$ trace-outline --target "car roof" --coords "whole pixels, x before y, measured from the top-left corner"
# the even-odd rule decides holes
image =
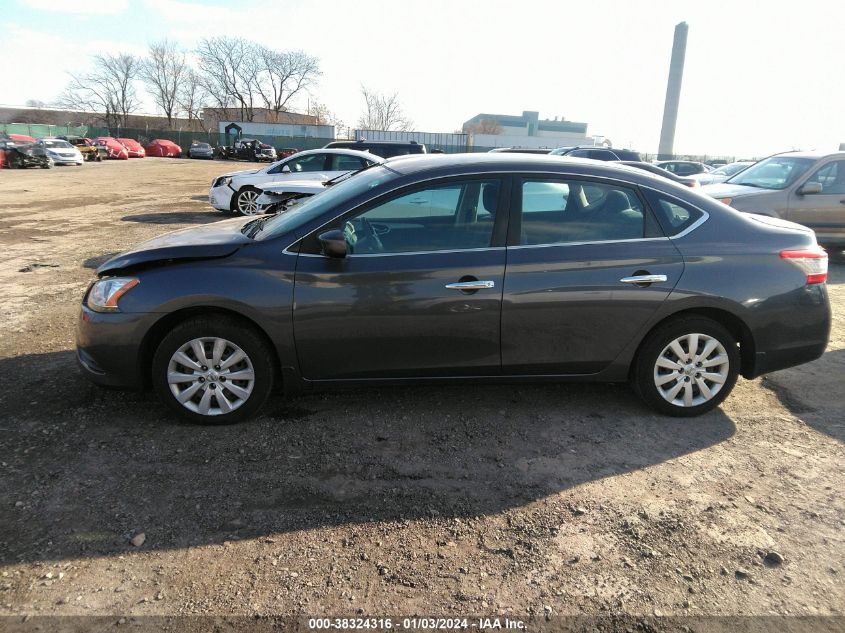
[[[342,144],[379,145],[387,145],[410,146],[419,146],[425,144],[412,140],[405,141],[403,140],[397,140],[393,141],[389,140],[368,140],[364,139],[354,140],[336,140],[329,143],[328,145],[344,143]]]
[[[290,159],[297,158],[307,155],[319,153],[334,154],[339,154],[364,158],[371,160],[375,159],[384,160],[379,156],[366,151],[343,148],[319,148],[315,149],[300,151],[295,154],[284,159],[286,161]]]
[[[384,165],[400,174],[407,175],[417,173],[443,171],[444,175],[458,175],[462,172],[492,172],[547,171],[551,173],[586,173],[600,177],[615,178],[623,178],[631,182],[639,182],[643,184],[666,183],[672,181],[660,176],[633,166],[620,165],[620,161],[605,161],[583,158],[549,155],[483,152],[475,153],[438,155],[424,154],[406,155],[389,158]]]
[[[778,156],[784,156],[804,158],[811,158],[815,159],[833,157],[845,158],[845,151],[832,151],[834,152],[826,151],[810,150],[808,151],[792,151],[779,153],[769,157]]]

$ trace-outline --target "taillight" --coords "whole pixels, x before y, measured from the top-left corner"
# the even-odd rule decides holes
[[[691,179],[688,183],[689,188],[696,188],[701,186],[699,181],[695,179]]]
[[[828,254],[821,248],[817,246],[813,248],[804,250],[785,250],[780,252],[780,257],[789,261],[801,269],[806,275],[806,284],[813,284],[822,283],[826,282],[828,269]]]

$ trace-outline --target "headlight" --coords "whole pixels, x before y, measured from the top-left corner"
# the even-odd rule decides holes
[[[106,312],[119,310],[117,303],[121,297],[132,288],[140,283],[137,278],[114,277],[100,280],[93,285],[88,295],[87,303],[90,308],[96,311]]]

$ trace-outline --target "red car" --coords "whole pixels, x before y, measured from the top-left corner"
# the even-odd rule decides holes
[[[27,135],[17,134],[8,134],[8,139],[15,141],[27,143],[33,143],[37,142],[35,138]]]
[[[127,150],[129,158],[141,158],[145,157],[145,151],[142,145],[136,140],[129,138],[117,138],[117,141],[121,143]]]
[[[129,151],[118,140],[112,137],[98,137],[94,139],[94,144],[105,147],[108,153],[108,159],[114,159],[125,160],[129,158]]]
[[[164,139],[154,139],[147,145],[145,149],[148,156],[167,157],[181,157],[182,151],[181,147],[171,141]]]
[[[37,140],[30,136],[19,134],[8,134],[1,138],[0,137],[0,142],[5,141],[11,141],[19,143],[35,143]],[[6,154],[6,148],[4,143],[0,147],[0,169],[8,168],[9,166]]]

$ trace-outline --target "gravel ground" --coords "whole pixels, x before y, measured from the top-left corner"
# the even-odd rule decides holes
[[[110,255],[161,232],[222,219],[205,202],[210,179],[234,167],[231,163],[148,158],[60,169],[0,172],[0,306],[4,328],[0,343],[0,615],[409,615],[508,615],[538,620],[558,614],[669,615],[841,615],[845,609],[845,459],[845,265],[832,263],[829,290],[835,313],[830,345],[823,358],[807,366],[740,383],[721,409],[693,421],[658,417],[643,407],[626,386],[550,385],[432,387],[346,390],[273,399],[260,419],[230,428],[198,428],[175,421],[151,394],[110,391],[89,385],[76,371],[72,344],[79,300],[97,265]]]

